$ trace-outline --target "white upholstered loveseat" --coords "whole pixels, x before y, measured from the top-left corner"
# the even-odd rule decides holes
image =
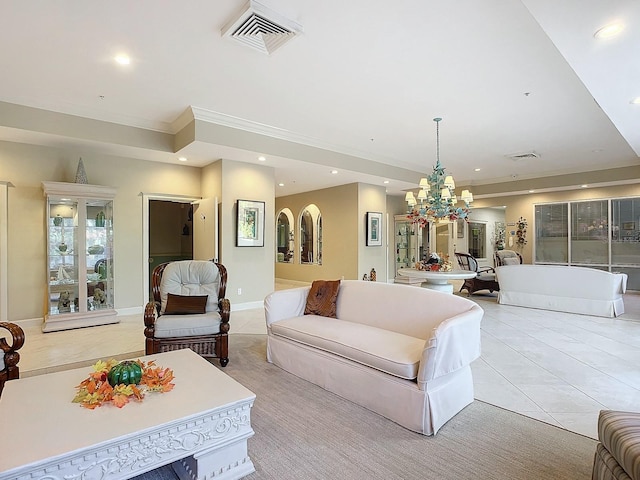
[[[624,313],[623,295],[626,290],[627,274],[611,273],[591,268],[555,265],[525,265],[509,265],[497,267],[496,274],[500,287],[498,303],[502,304],[606,317],[614,317]]]
[[[349,280],[341,282],[336,307],[337,318],[303,314],[310,287],[278,291],[268,295],[264,301],[268,334],[267,360],[294,374],[388,418],[409,429],[427,435],[435,434],[438,429],[473,400],[473,385],[470,364],[480,356],[480,326],[483,310],[475,303],[460,297],[431,290],[393,284]]]

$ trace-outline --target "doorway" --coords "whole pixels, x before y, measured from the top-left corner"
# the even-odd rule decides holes
[[[189,202],[158,200],[149,200],[149,225],[148,248],[149,254],[148,258],[149,266],[149,298],[152,299],[151,288],[151,274],[156,266],[166,262],[193,259],[193,205]]]

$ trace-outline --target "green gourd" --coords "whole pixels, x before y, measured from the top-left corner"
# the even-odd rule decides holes
[[[136,361],[124,361],[111,368],[107,375],[108,382],[112,387],[120,384],[130,385],[128,384],[139,384],[142,377],[142,368]]]

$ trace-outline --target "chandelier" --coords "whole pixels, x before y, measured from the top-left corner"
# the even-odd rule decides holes
[[[466,219],[470,213],[470,203],[474,200],[470,190],[462,190],[459,200],[455,193],[455,183],[453,177],[445,173],[445,169],[440,165],[440,157],[439,122],[443,119],[438,117],[433,119],[436,123],[437,146],[436,151],[436,164],[433,169],[433,173],[421,179],[417,199],[412,191],[406,193],[405,199],[408,203],[409,211],[408,217],[413,224],[418,223],[424,227],[430,221],[453,221],[459,219]],[[458,200],[462,202],[461,206]]]

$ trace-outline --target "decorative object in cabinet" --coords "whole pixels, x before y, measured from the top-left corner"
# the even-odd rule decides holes
[[[113,202],[116,192],[116,188],[77,183],[43,182],[42,186],[46,197],[47,267],[47,303],[43,331],[46,332],[114,323],[119,322],[115,308],[113,265],[114,253]]]

